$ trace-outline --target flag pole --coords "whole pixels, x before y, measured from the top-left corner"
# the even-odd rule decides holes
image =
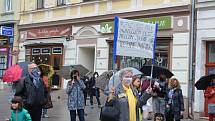
[[[156,45],[157,33],[158,29],[158,25],[156,22],[155,29],[154,42],[153,51],[153,55],[152,62],[151,73],[150,78],[151,76],[150,86],[151,88],[153,74],[154,65],[155,59],[155,51]]]
[[[115,16],[114,19],[114,36],[113,51],[113,66],[112,64],[113,72],[113,85],[111,86],[114,86],[115,78],[116,64],[116,58],[117,60],[116,54],[117,44],[118,32],[118,28],[119,20],[118,16]]]

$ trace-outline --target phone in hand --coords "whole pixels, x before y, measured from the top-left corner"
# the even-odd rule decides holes
[[[73,79],[76,80],[77,80],[77,76],[73,76]]]

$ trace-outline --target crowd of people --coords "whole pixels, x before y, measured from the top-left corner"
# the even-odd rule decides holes
[[[166,79],[165,75],[161,74],[158,79],[151,80],[141,76],[142,75],[133,75],[132,71],[130,70],[123,70],[120,74],[120,80],[121,80],[120,84],[114,87],[112,87],[108,96],[109,97],[109,101],[113,101],[117,104],[115,105],[119,111],[119,121],[138,121],[142,120],[144,121],[149,119],[152,118],[150,114],[152,111],[154,114],[154,119],[163,119],[160,121],[165,121],[163,120],[170,121],[180,121],[183,117],[184,108],[184,104],[182,92],[179,82],[176,78]],[[152,102],[150,101],[150,97],[152,98]],[[147,100],[144,99],[147,98]]]
[[[107,96],[107,102],[111,101],[115,103],[116,108],[119,112],[118,121],[143,121],[148,120],[153,118],[158,121],[180,121],[183,117],[184,107],[184,103],[182,91],[178,79],[174,78],[167,79],[165,75],[161,74],[159,76],[157,79],[152,79],[148,77],[141,75],[134,75],[132,70],[127,69],[123,69],[119,75],[120,83],[110,88],[109,92]],[[18,81],[14,82],[13,87],[15,91],[15,95],[11,102],[11,118],[8,120],[15,121],[16,116],[18,113],[19,121],[41,121],[41,117],[45,116],[47,111],[47,107],[44,108],[48,101],[50,94],[50,90],[47,83],[47,79],[43,78],[43,76],[40,70],[36,64],[32,63],[28,65],[28,75]],[[88,95],[90,98],[90,104],[93,105],[93,98],[95,95],[97,102],[98,106],[101,107],[100,96],[100,89],[96,85],[96,80],[99,75],[96,71],[91,78],[85,77],[80,77],[79,70],[73,70],[70,76],[71,78],[67,85],[66,92],[68,96],[68,108],[70,115],[71,121],[76,121],[76,112],[80,121],[85,121],[85,114],[84,110],[85,108],[86,102]]]
[[[46,115],[47,109],[52,107],[52,105],[47,106],[48,103],[49,105],[51,100],[49,100],[50,96],[50,91],[48,87],[47,80],[43,78],[43,74],[37,65],[33,63],[29,63],[28,66],[28,74],[17,81],[13,83],[12,89],[15,93],[11,101],[11,115],[10,119],[5,119],[8,121],[41,121],[41,118]]]

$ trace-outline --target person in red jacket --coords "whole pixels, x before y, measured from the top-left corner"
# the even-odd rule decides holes
[[[209,99],[208,100],[208,107],[209,121],[213,121],[213,117],[215,117],[215,111],[213,110],[215,107],[215,79],[212,79],[211,84],[211,85],[207,87],[204,93],[205,98]]]

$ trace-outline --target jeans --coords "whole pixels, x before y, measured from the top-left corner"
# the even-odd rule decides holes
[[[98,105],[101,105],[99,97],[99,89],[97,87],[95,90],[94,88],[95,92],[95,94]],[[94,94],[91,94],[90,97],[90,102],[92,106],[93,104],[93,98]],[[93,91],[93,92],[94,92],[94,91]]]
[[[162,113],[164,116],[165,112],[166,104],[165,103],[165,99],[160,97],[153,97],[152,104],[153,102],[153,111],[156,113]]]
[[[84,114],[84,109],[77,109],[79,120],[80,121],[85,121]],[[76,110],[70,110],[70,115],[71,121],[76,121]]]
[[[46,115],[47,114],[47,110],[49,109],[42,109],[42,115]]]

